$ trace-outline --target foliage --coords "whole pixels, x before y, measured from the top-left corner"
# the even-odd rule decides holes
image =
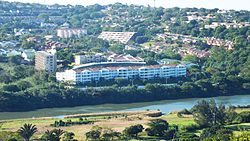
[[[101,138],[101,136],[102,128],[101,128],[97,126],[96,126],[94,127],[93,127],[91,131],[90,131],[85,134],[88,141],[89,140],[97,140]]]
[[[93,126],[95,127],[92,127],[91,131],[90,131],[85,134],[87,139],[87,140],[102,141],[108,141],[119,140],[121,136],[121,133],[113,130],[109,128],[102,128],[98,126]]]
[[[60,129],[54,129],[50,131],[48,129],[43,136],[41,138],[42,141],[48,141],[46,140],[53,141],[60,141],[61,137],[61,136],[66,132]],[[72,135],[71,136],[72,138]]]
[[[23,140],[23,138],[18,134],[20,133],[8,131],[1,131],[0,134],[0,141],[16,141]]]
[[[149,124],[148,122],[149,129],[148,127],[146,130],[149,136],[156,136],[163,137],[168,129],[169,129],[169,125],[167,121],[160,119],[154,119],[156,120],[152,120]]]
[[[244,112],[242,112],[236,116],[233,122],[234,123],[249,123],[250,121],[250,112],[246,111]]]
[[[63,137],[62,141],[76,141],[78,140],[74,139],[75,134],[71,132],[65,132],[64,136]]]
[[[57,121],[55,121],[53,125],[52,123],[51,126],[55,127],[68,126],[78,125],[91,124],[94,122],[92,121],[84,120],[74,121],[68,120],[65,122],[61,120]]]
[[[138,124],[137,125],[133,125],[129,127],[128,127],[123,131],[126,136],[131,137],[137,137],[139,133],[143,131],[143,129],[144,129],[142,125]]]
[[[231,140],[236,141],[240,141],[249,140],[250,138],[250,133],[248,132],[243,132],[241,135],[235,136],[232,137]]]
[[[230,141],[230,137],[232,136],[232,131],[223,127],[219,126],[213,126],[209,128],[204,130],[201,135],[200,138],[205,141],[216,140]]]
[[[22,136],[25,141],[30,141],[31,137],[38,131],[36,126],[31,124],[24,124],[22,128],[21,126],[20,129],[18,131],[19,135]]]
[[[218,107],[214,100],[210,99],[212,100],[207,101],[203,100],[198,102],[192,109],[195,120],[197,123],[198,124],[203,127],[209,127],[217,125],[225,125],[226,109],[224,105],[219,105]]]

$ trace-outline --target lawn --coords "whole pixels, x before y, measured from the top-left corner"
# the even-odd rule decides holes
[[[195,124],[194,118],[191,116],[187,116],[179,117],[178,118],[177,113],[172,113],[170,114],[169,114],[162,116],[162,119],[167,120],[170,124],[174,124],[180,126],[184,126],[188,125]]]

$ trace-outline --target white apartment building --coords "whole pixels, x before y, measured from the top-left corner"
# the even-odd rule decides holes
[[[124,44],[126,44],[129,40],[133,39],[132,38],[135,34],[135,32],[102,32],[98,37],[98,38],[109,41],[115,41],[120,42]]]
[[[93,66],[93,64],[87,65],[87,64],[82,67],[80,67],[74,68],[70,70],[66,70],[65,72],[58,72],[56,73],[56,77],[58,81],[68,81],[76,83],[85,83],[93,81],[106,80],[112,80],[116,78],[128,79],[132,79],[139,78],[144,80],[153,79],[157,77],[160,78],[178,77],[182,77],[186,76],[187,70],[185,65],[165,65],[167,64],[161,65],[137,65],[133,63],[132,62],[130,66],[124,65],[116,66],[115,63],[108,64],[104,65],[95,63]]]
[[[87,34],[87,30],[80,28],[59,28],[61,29],[57,29],[57,36],[61,38],[69,38],[73,36],[81,37],[79,36],[83,35]]]
[[[35,69],[38,70],[43,70],[51,73],[56,71],[57,65],[56,59],[57,61],[56,55],[53,55],[47,52],[43,51],[38,51],[37,53],[36,51],[35,60]]]
[[[107,61],[107,57],[106,59],[102,54],[97,54],[99,53],[92,55],[76,55],[75,58],[75,65],[79,65],[87,63],[98,62],[103,62]]]

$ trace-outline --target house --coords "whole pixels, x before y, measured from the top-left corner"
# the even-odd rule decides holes
[[[3,49],[0,49],[0,55],[6,55],[7,53],[7,51]]]
[[[0,42],[0,47],[9,48],[9,47],[12,48],[16,47],[19,43],[18,41],[13,40],[11,41],[4,41]]]
[[[29,50],[24,50],[21,55],[24,59],[25,60],[30,62],[30,61],[34,60],[35,55],[36,51],[33,49],[27,49]]]

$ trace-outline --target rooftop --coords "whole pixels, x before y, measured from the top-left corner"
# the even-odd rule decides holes
[[[130,70],[145,69],[151,69],[165,67],[171,67],[184,66],[184,65],[168,64],[165,64],[161,65],[145,65],[147,66],[143,65],[127,66],[110,66],[103,68],[105,67],[99,66],[93,66],[84,68],[72,69],[76,72],[89,71],[95,71],[106,70],[110,71],[123,70]]]
[[[144,62],[101,62],[99,63],[92,63],[84,64],[77,66],[74,67],[73,70],[81,69],[83,68],[87,69],[85,68],[96,67],[113,67],[117,66],[115,67],[120,66],[118,67],[125,66],[138,66],[138,65],[142,66],[147,64]]]
[[[97,37],[102,39],[104,40],[113,41],[117,41],[122,43],[126,43],[134,36],[135,32],[103,32]]]

